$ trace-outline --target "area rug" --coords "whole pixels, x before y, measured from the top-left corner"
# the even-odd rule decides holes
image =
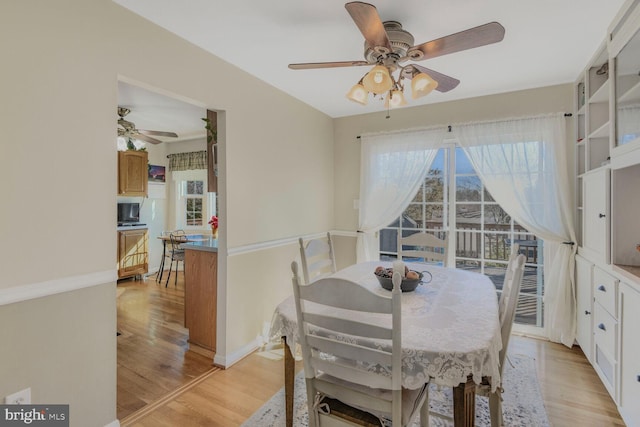
[[[534,359],[521,355],[509,355],[510,362],[505,365],[504,379],[503,410],[505,426],[510,427],[546,427],[550,426],[545,410],[536,375]],[[266,403],[240,427],[285,427],[284,387]],[[301,371],[296,377],[294,403],[294,427],[308,427],[308,418],[304,378]],[[453,415],[452,392],[450,387],[440,388],[432,384],[429,391],[429,401],[431,411],[449,416]],[[490,426],[488,399],[477,395],[476,400],[476,426],[483,427]],[[453,422],[432,415],[430,419],[430,426],[439,427],[453,427]],[[419,427],[418,419],[412,427]]]

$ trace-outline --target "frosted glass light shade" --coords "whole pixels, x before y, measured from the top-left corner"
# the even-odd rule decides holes
[[[346,95],[349,100],[359,103],[363,105],[366,105],[368,101],[368,92],[362,84],[358,83],[352,87],[350,91]]]
[[[394,108],[406,105],[407,103],[402,91],[396,90],[392,90],[385,100],[385,108]]]
[[[371,69],[363,79],[363,86],[368,91],[377,94],[381,94],[390,90],[394,83],[390,75],[387,67],[382,65],[377,65]]]
[[[424,96],[428,94],[432,91],[438,86],[438,82],[432,79],[428,74],[422,72],[412,77],[412,81],[411,85],[412,91],[412,98],[415,99]]]

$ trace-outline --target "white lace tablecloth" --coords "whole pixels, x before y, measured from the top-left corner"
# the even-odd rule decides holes
[[[502,346],[501,340],[496,289],[488,276],[462,270],[415,263],[406,263],[409,268],[416,271],[429,271],[433,277],[431,283],[420,285],[414,292],[402,293],[402,312],[403,386],[412,389],[420,388],[429,380],[441,385],[454,387],[466,382],[468,375],[472,375],[474,382],[480,383],[483,376],[492,376],[494,387],[499,384],[498,354]],[[293,351],[297,342],[297,323],[294,300],[292,295],[277,306],[271,323],[270,336],[274,341],[286,337],[287,343]],[[354,281],[380,294],[390,295],[390,291],[384,290],[373,273],[376,266],[391,267],[390,262],[374,261],[354,265],[337,272],[334,276]],[[375,324],[378,319],[372,314],[358,320]]]

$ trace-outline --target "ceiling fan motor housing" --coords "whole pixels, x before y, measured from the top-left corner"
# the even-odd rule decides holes
[[[382,62],[386,65],[395,65],[398,59],[406,56],[408,49],[414,45],[414,38],[411,33],[403,29],[401,23],[394,21],[385,21],[383,24],[393,52],[388,52],[385,47],[371,46],[365,41],[365,47],[364,56],[367,61],[371,63],[375,63]],[[390,59],[390,61],[385,61],[385,59]]]

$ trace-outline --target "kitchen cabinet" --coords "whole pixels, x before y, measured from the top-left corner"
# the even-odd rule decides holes
[[[139,229],[118,231],[118,278],[122,278],[145,274],[148,272],[148,231],[145,227],[144,229]]]
[[[118,195],[127,196],[147,196],[148,178],[148,153],[145,151],[131,151],[118,151]]]

